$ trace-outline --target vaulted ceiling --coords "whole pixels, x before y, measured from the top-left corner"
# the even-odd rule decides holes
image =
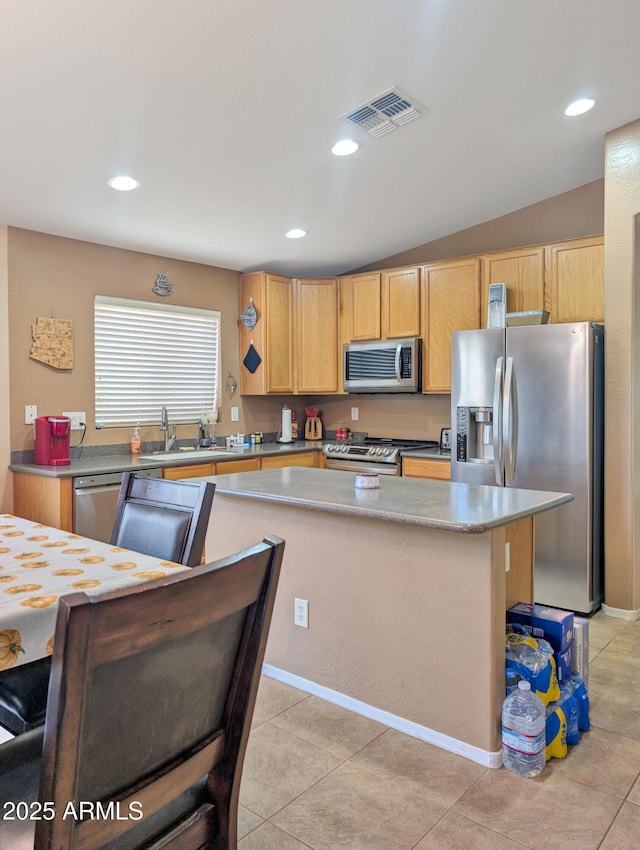
[[[640,2],[634,0],[250,0],[6,0],[0,14],[0,223],[240,270],[263,268],[301,274],[337,274],[518,209],[603,176],[604,133],[640,117]],[[395,87],[421,111],[421,116],[377,138],[342,117]],[[578,118],[565,118],[563,108],[578,96],[595,98],[595,108]],[[124,172],[142,182],[134,192],[115,193],[106,180]],[[333,157],[331,144],[346,136],[360,142],[360,150],[351,157]],[[293,241],[284,237],[291,226],[307,229],[307,236]]]

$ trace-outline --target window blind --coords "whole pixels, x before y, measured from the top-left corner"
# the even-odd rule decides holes
[[[203,410],[215,409],[219,401],[220,373],[220,312],[216,311],[101,296],[95,296],[94,309],[95,341],[95,395],[96,427],[159,424],[162,406],[166,405],[171,423],[197,421]]]

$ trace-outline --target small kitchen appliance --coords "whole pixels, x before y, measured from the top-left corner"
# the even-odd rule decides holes
[[[417,338],[406,338],[366,342],[345,343],[343,347],[343,389],[349,393],[416,393],[421,391],[421,340]]]
[[[35,464],[61,466],[70,464],[70,441],[71,421],[68,417],[60,416],[42,416],[35,419],[35,427],[34,445],[35,453]]]
[[[502,328],[506,327],[506,317],[507,295],[505,283],[494,283],[489,285],[489,296],[488,309],[487,328]]]
[[[304,409],[307,416],[305,427],[305,440],[322,440],[322,424],[319,415],[319,408],[307,407]]]

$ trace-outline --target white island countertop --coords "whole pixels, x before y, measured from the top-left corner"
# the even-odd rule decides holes
[[[218,493],[252,500],[291,504],[301,508],[407,524],[461,533],[480,533],[550,509],[574,499],[571,494],[457,483],[445,481],[379,475],[380,489],[365,490],[355,489],[355,473],[341,471],[295,467],[213,476],[205,480],[215,481]]]

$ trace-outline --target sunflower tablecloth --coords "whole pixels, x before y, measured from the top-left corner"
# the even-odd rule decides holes
[[[52,654],[58,600],[60,596],[78,591],[92,595],[166,576],[172,572],[188,569],[181,565],[82,537],[8,514],[0,514],[0,671]]]

